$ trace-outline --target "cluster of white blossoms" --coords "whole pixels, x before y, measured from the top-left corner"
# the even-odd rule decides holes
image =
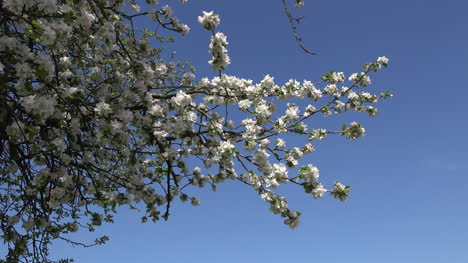
[[[152,0],[143,2],[110,0],[71,1],[51,0],[5,0],[1,3],[0,52],[0,121],[6,129],[0,135],[0,235],[9,249],[7,258],[13,262],[30,260],[46,261],[48,247],[54,239],[61,239],[76,245],[66,234],[83,229],[92,231],[104,222],[112,222],[117,206],[126,205],[143,212],[142,221],[166,219],[170,216],[172,202],[178,199],[196,206],[200,204],[200,200],[191,194],[190,186],[216,188],[217,184],[230,180],[239,181],[252,188],[289,227],[294,228],[300,224],[300,212],[290,209],[286,198],[276,193],[276,189],[287,183],[295,184],[315,199],[327,193],[342,201],[346,199],[350,187],[337,182],[329,190],[320,182],[318,168],[310,164],[302,164],[304,157],[316,151],[313,142],[334,134],[353,140],[363,136],[365,129],[355,121],[336,130],[316,127],[315,117],[336,115],[350,111],[363,112],[374,117],[378,112],[375,106],[379,99],[391,97],[391,93],[374,94],[368,87],[371,83],[370,74],[387,66],[388,59],[383,57],[364,65],[363,70],[346,76],[341,72],[327,72],[316,82],[292,79],[283,84],[277,84],[272,76],[266,75],[257,83],[252,80],[224,74],[224,70],[230,62],[227,52],[226,35],[216,30],[220,22],[219,16],[210,11],[197,18],[202,27],[212,32],[209,48],[213,57],[209,63],[218,73],[213,77],[194,76],[192,67],[183,63],[163,60],[165,49],[149,40],[154,37],[164,43],[164,37],[149,30],[135,30],[136,17],[147,15],[163,29],[183,35],[189,33],[189,27],[179,22],[171,7]],[[290,145],[289,140],[291,136],[302,137],[309,141],[303,145]],[[104,236],[94,243],[101,244],[108,239]],[[304,1],[294,1],[299,8]]]
[[[228,46],[227,37],[221,32],[215,32],[215,30],[220,23],[220,19],[218,15],[211,12],[207,12],[203,11],[203,16],[198,16],[198,22],[202,25],[204,29],[211,31],[213,35],[210,42],[209,48],[209,53],[213,55],[213,56],[209,63],[214,70],[224,70],[230,63],[230,58],[227,54],[227,44]]]
[[[211,10],[211,12],[207,12],[203,11],[203,16],[199,16],[198,18],[198,22],[202,25],[204,29],[211,31],[214,31],[216,28],[220,23],[220,19],[218,15],[213,13]]]
[[[222,32],[218,32],[213,36],[211,38],[210,48],[209,52],[213,55],[213,57],[209,62],[209,63],[214,70],[224,70],[230,63],[230,58],[227,54],[227,50],[226,47],[228,43],[227,38]]]

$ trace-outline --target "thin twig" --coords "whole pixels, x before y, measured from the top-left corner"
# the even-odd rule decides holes
[[[286,0],[282,0],[285,12],[290,22],[293,33],[296,40],[296,41],[301,49],[307,53],[313,55],[317,55],[317,53],[311,51],[304,46],[302,42],[302,39],[297,32],[297,29],[296,24],[298,24],[303,17],[299,17],[297,18],[293,17],[287,5]]]

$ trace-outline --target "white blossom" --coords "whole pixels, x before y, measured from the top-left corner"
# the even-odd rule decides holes
[[[172,98],[172,101],[175,106],[184,107],[190,104],[191,103],[191,99],[190,95],[189,95],[182,91],[179,91],[176,96]]]
[[[323,196],[327,191],[323,186],[322,184],[317,184],[319,185],[315,187],[312,191],[313,197],[317,199],[318,198],[324,197]]]
[[[310,164],[309,165],[303,166],[302,166],[300,170],[299,175],[305,182],[312,183],[316,183],[319,177],[319,172],[318,168]]]
[[[240,109],[244,111],[248,109],[252,104],[253,102],[247,99],[246,99],[239,101],[239,103],[238,104]]]
[[[296,105],[290,104],[289,106],[288,104],[288,109],[286,111],[286,116],[287,116],[289,120],[293,120],[297,118],[298,118],[299,109]]]
[[[94,109],[95,112],[101,115],[107,115],[111,110],[111,109],[110,105],[102,101],[98,103],[97,103],[95,108]]]
[[[279,138],[276,140],[275,141],[275,145],[280,149],[284,149],[286,147],[286,143],[283,139]]]
[[[384,56],[380,57],[378,57],[377,62],[378,63],[383,65],[387,65],[389,61],[389,59]]]
[[[220,22],[219,16],[215,14],[213,14],[213,11],[209,12],[207,12],[203,11],[203,16],[199,16],[198,19],[198,21],[203,27],[204,28],[211,31],[216,29]]]
[[[169,17],[172,16],[173,12],[172,8],[168,5],[165,5],[162,9],[161,11],[163,12],[165,16]]]
[[[226,153],[230,153],[235,149],[235,145],[228,141],[223,141],[220,143],[219,150],[220,154]]]
[[[213,36],[211,38],[210,49],[209,54],[210,52],[213,56],[209,63],[214,70],[224,70],[230,63],[230,58],[227,54],[226,55],[227,51],[226,47],[228,43],[227,41],[227,37],[223,34],[224,33],[218,32]]]
[[[133,4],[130,6],[130,10],[134,13],[136,13],[140,12],[141,8],[138,4]]]

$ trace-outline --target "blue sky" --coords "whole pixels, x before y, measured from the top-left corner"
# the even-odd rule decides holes
[[[221,19],[220,30],[228,36],[231,63],[226,73],[257,80],[267,73],[275,77],[277,83],[286,82],[289,78],[317,80],[322,74],[334,69],[349,74],[360,70],[360,65],[385,54],[390,60],[389,68],[373,76],[373,89],[393,91],[395,97],[379,105],[380,114],[374,118],[352,115],[341,116],[336,125],[358,119],[368,131],[364,138],[351,142],[340,137],[332,138],[316,146],[317,151],[302,160],[319,166],[322,180],[330,187],[335,179],[352,186],[349,201],[342,203],[328,196],[316,201],[295,187],[285,187],[280,191],[289,198],[290,207],[303,213],[301,226],[293,231],[283,224],[281,218],[273,214],[252,189],[237,183],[222,183],[214,194],[209,188],[196,191],[201,200],[200,207],[192,207],[188,204],[175,204],[169,222],[140,224],[138,216],[123,209],[114,224],[104,226],[96,233],[109,234],[111,239],[106,245],[87,249],[58,245],[51,251],[57,255],[73,257],[79,262],[288,262],[411,263],[415,262],[436,263],[468,263],[468,160],[468,119],[466,112],[468,89],[468,2],[464,0],[410,0],[377,1],[359,0],[306,0],[304,8],[294,11],[296,15],[305,16],[298,28],[305,45],[320,55],[311,57],[300,50],[294,40],[280,1],[265,0],[247,1],[193,0],[186,5],[176,8],[180,18],[192,28],[192,33],[167,47],[177,50],[177,57],[190,61],[197,69],[196,76],[214,76],[208,65],[209,32],[203,31],[196,21],[202,10],[219,12]],[[317,118],[317,124],[336,124]],[[77,238],[89,239],[87,234],[77,234]]]

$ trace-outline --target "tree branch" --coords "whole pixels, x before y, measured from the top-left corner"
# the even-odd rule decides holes
[[[282,0],[283,6],[286,14],[290,22],[293,33],[296,40],[296,41],[301,49],[305,52],[312,55],[317,55],[317,53],[313,52],[305,47],[302,42],[302,37],[300,37],[297,31],[296,23],[297,25],[303,17],[299,17],[297,18],[293,17],[287,5],[286,0]]]

